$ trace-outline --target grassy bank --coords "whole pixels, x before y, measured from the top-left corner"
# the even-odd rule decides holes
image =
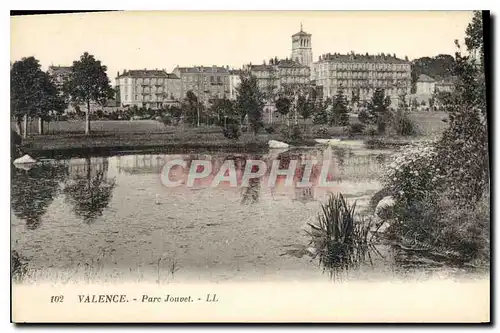
[[[35,123],[30,123],[29,130],[30,134],[23,144],[23,151],[35,157],[40,156],[48,157],[81,155],[90,154],[116,154],[133,151],[150,152],[156,152],[174,149],[178,151],[208,150],[261,151],[268,148],[268,140],[275,140],[284,141],[295,146],[311,146],[315,144],[314,138],[338,138],[365,141],[368,147],[377,148],[392,148],[406,144],[412,141],[431,136],[441,132],[447,124],[442,122],[443,114],[438,113],[412,114],[412,115],[422,131],[421,137],[401,137],[371,136],[363,134],[349,135],[344,127],[307,124],[299,123],[302,133],[302,138],[294,141],[286,140],[278,129],[273,133],[268,133],[263,130],[255,136],[251,133],[244,132],[238,140],[231,140],[224,137],[220,127],[214,126],[191,127],[187,126],[165,126],[159,122],[152,120],[128,121],[95,121],[91,123],[92,134],[88,136],[83,133],[84,122],[79,120],[55,122],[45,125],[44,135],[37,135]],[[319,134],[317,130],[327,128],[327,133]],[[354,124],[358,121],[356,117],[352,116],[350,121]],[[16,124],[11,124],[14,129]]]

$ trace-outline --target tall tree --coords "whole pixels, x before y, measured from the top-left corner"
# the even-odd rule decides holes
[[[450,198],[458,201],[462,205],[475,205],[489,187],[489,170],[487,106],[484,66],[477,66],[475,59],[461,54],[460,47],[455,56],[457,65],[454,73],[457,77],[454,91],[447,97],[449,121],[449,126],[445,131],[438,145],[440,158],[446,166],[444,171],[451,190]],[[481,12],[476,12],[472,21],[466,29],[466,45],[468,51],[480,50],[485,49],[481,38],[482,34]]]
[[[291,102],[289,98],[283,96],[279,98],[278,98],[275,103],[277,111],[283,116],[286,116],[287,118],[287,124],[289,127],[289,115],[291,104]]]
[[[381,134],[385,133],[385,129],[390,117],[390,112],[389,108],[391,101],[389,96],[386,97],[384,89],[378,87],[374,92],[372,97],[368,104],[369,119],[377,125],[378,132]]]
[[[27,133],[27,121],[29,117],[36,116],[41,116],[49,112],[53,107],[58,109],[61,107],[57,89],[52,82],[47,74],[41,70],[41,66],[38,60],[33,57],[28,57],[15,62],[11,67],[11,83],[10,87],[11,93],[11,106],[12,112],[16,120],[17,131],[21,136],[26,137]],[[24,129],[21,129],[21,121],[24,117]]]
[[[201,104],[196,96],[192,90],[186,92],[186,96],[183,102],[182,107],[183,115],[190,124],[199,127],[200,123],[201,111]]]
[[[226,121],[229,117],[232,121],[237,116],[235,108],[234,102],[226,98],[216,99],[212,102],[211,109],[212,113],[216,114],[219,121],[219,125],[226,127],[227,121]]]
[[[304,130],[306,130],[306,125],[307,119],[308,119],[313,115],[314,111],[314,101],[310,99],[307,99],[304,95],[300,95],[298,98],[297,103],[297,110],[302,117],[304,121]]]
[[[349,116],[348,103],[342,88],[339,88],[336,95],[333,99],[332,108],[332,117],[330,120],[330,125],[343,126],[347,126],[349,123]]]
[[[90,111],[91,113],[90,103],[95,102],[101,105],[104,105],[108,99],[113,98],[114,91],[110,84],[110,82],[106,73],[107,67],[101,64],[100,60],[96,60],[94,56],[86,52],[85,52],[78,61],[74,61],[72,67],[72,71],[66,86],[67,91],[71,97],[72,100],[77,103],[84,103],[87,107],[85,133],[90,135]]]
[[[252,132],[256,135],[257,131],[263,126],[262,117],[262,112],[264,105],[264,97],[257,84],[257,79],[255,76],[248,74],[242,74],[240,86],[236,88],[238,96],[236,102],[238,111],[242,120],[246,117],[248,117],[248,121]]]

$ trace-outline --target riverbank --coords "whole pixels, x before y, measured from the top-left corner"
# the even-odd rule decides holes
[[[95,133],[88,136],[83,134],[38,135],[25,139],[21,148],[23,152],[29,154],[33,157],[55,158],[60,157],[94,155],[110,155],[129,154],[134,152],[149,153],[156,153],[175,150],[180,153],[226,150],[248,152],[258,152],[267,151],[269,140],[284,141],[291,145],[300,147],[317,145],[314,135],[310,134],[299,140],[286,140],[279,134],[260,133],[255,136],[250,133],[245,133],[237,140],[226,139],[222,133],[212,132],[203,133],[198,130],[190,130],[184,131],[177,131],[173,133]],[[424,137],[393,137],[339,136],[334,139],[347,140],[356,140],[363,141],[370,149],[395,148],[426,138]]]

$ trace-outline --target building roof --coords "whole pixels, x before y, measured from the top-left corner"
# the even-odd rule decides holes
[[[435,80],[427,75],[423,74],[421,74],[418,78],[417,82],[435,82]]]
[[[168,73],[164,70],[149,70],[146,69],[142,70],[126,70],[121,74],[116,77],[119,78],[124,77],[143,78],[147,78],[156,77],[174,79],[179,79],[175,74],[169,73]]]
[[[455,85],[458,79],[456,76],[445,77],[444,79],[437,82],[436,81],[436,85]]]
[[[380,63],[403,64],[410,64],[410,61],[398,58],[396,56],[388,54],[386,55],[382,55],[356,54],[354,53],[348,54],[328,53],[321,56],[318,62],[338,62],[361,63]]]
[[[280,60],[279,59],[277,63],[270,64],[250,65],[249,66],[250,70],[253,71],[275,71],[279,69],[280,68],[308,68],[308,66],[303,65],[293,60],[289,59],[283,59],[285,60]]]
[[[229,74],[232,75],[239,75],[243,73],[244,71],[240,69],[235,70],[233,69],[234,70],[229,70]]]
[[[175,70],[179,70],[178,71],[183,74],[186,73],[201,73],[199,72],[208,73],[221,73],[225,74],[230,72],[228,67],[218,66],[210,66],[212,67],[206,66],[194,66],[192,67],[176,67]]]
[[[309,34],[303,31],[302,25],[301,23],[300,30],[300,31],[292,35],[292,37],[299,36],[308,36],[308,37],[312,35],[310,34]]]
[[[284,59],[286,60],[279,60],[277,66],[281,68],[300,68],[309,67],[304,65],[303,65],[293,60],[289,59]]]
[[[49,66],[48,69],[48,71],[52,73],[57,75],[60,74],[67,74],[71,73],[72,69],[72,67],[70,66]]]

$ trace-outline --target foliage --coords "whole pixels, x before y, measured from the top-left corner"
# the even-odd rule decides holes
[[[323,136],[328,136],[329,134],[328,128],[324,127],[321,127],[319,128],[315,131],[316,136],[317,135],[321,136],[325,137]]]
[[[312,238],[311,243],[316,250],[321,264],[328,268],[336,268],[347,269],[352,265],[360,262],[367,250],[368,246],[368,242],[367,235],[371,224],[360,221],[356,221],[356,203],[349,205],[342,194],[340,193],[335,195],[331,194],[325,204],[322,204],[322,211],[318,216],[318,224],[314,224],[308,223],[311,228],[309,234]]]
[[[11,93],[11,109],[19,124],[21,118],[25,115],[30,116],[37,116],[49,121],[51,114],[59,114],[63,112],[66,106],[65,100],[57,88],[52,79],[47,73],[42,71],[38,60],[33,57],[28,57],[16,62],[12,65],[10,73],[11,75],[10,89]]]
[[[297,110],[304,120],[304,127],[305,129],[307,119],[309,119],[314,113],[314,103],[312,100],[308,99],[303,95],[299,95],[297,102]]]
[[[466,205],[472,205],[483,196],[483,192],[489,188],[489,166],[486,88],[483,66],[477,66],[469,56],[463,56],[457,51],[455,73],[458,79],[454,91],[450,97],[448,110],[449,124],[437,146],[441,161],[446,167],[446,176],[450,183],[450,194],[454,200]],[[476,13],[473,21],[467,29],[468,34],[474,32],[478,24],[477,20],[480,14]],[[469,40],[476,40],[476,32],[472,35],[466,35]],[[469,45],[482,48],[471,41]]]
[[[266,132],[270,134],[275,133],[276,129],[274,126],[270,125],[271,126],[268,126],[265,128]]]
[[[181,106],[182,114],[182,118],[188,123],[192,125],[198,126],[200,125],[200,121],[202,105],[198,98],[192,90],[188,90]]]
[[[403,147],[401,151],[393,155],[391,162],[388,166],[386,172],[384,179],[384,185],[390,192],[394,193],[396,201],[410,205],[414,202],[420,201],[431,196],[434,198],[441,190],[439,185],[443,182],[444,176],[439,156],[436,149],[432,143],[424,142]]]
[[[412,70],[411,74],[412,82],[414,85],[421,73],[427,75],[437,80],[445,79],[453,75],[453,72],[455,64],[455,59],[450,55],[445,54],[441,54],[434,57],[424,57],[416,59],[412,62]]]
[[[279,113],[283,116],[288,116],[290,112],[291,104],[291,102],[289,98],[285,97],[281,97],[276,100],[275,105],[278,113]]]
[[[379,133],[384,134],[391,115],[389,108],[391,101],[389,96],[385,96],[385,91],[381,88],[377,88],[368,104],[368,122],[376,124]]]
[[[391,126],[394,131],[397,135],[408,136],[413,136],[419,134],[420,132],[417,125],[415,121],[414,121],[409,117],[408,113],[400,109],[395,112],[391,118]]]
[[[219,125],[223,127],[225,123],[224,119],[226,118],[237,119],[238,117],[235,107],[235,103],[227,98],[221,99],[216,99],[212,102],[211,109],[212,113],[218,117],[219,121]]]
[[[241,133],[240,126],[234,123],[230,123],[227,127],[223,129],[224,138],[225,137],[229,139],[233,139],[238,140],[241,135]]]
[[[319,101],[316,106],[316,112],[314,113],[313,120],[313,124],[319,124],[323,125],[328,123],[328,118],[329,120],[328,114],[326,109],[328,104],[329,103],[324,103],[321,101]]]
[[[106,73],[107,67],[101,64],[100,60],[96,60],[94,56],[86,52],[85,52],[78,61],[74,61],[71,69],[71,73],[68,82],[65,83],[65,89],[74,103],[84,103],[87,105],[86,120],[86,134],[90,134],[90,102],[95,102],[104,106],[107,100],[114,97],[114,91],[110,85],[110,82]]]
[[[371,118],[370,119],[371,115],[367,110],[360,110],[358,114],[358,120],[363,124],[369,124],[373,122]]]
[[[337,90],[337,95],[333,98],[332,109],[332,116],[330,120],[330,125],[343,126],[347,126],[349,123],[349,112],[347,100],[341,88]]]
[[[366,126],[364,124],[360,123],[353,123],[355,124],[350,124],[348,131],[349,135],[362,134],[364,131]]]
[[[255,136],[258,131],[263,125],[262,118],[262,112],[264,105],[264,98],[263,93],[259,90],[256,77],[250,74],[243,74],[240,76],[241,82],[237,90],[236,108],[242,120],[246,117],[248,117],[249,126]]]

